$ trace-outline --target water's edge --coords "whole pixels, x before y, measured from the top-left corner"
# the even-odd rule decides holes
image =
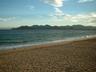
[[[90,35],[88,36],[87,34],[86,36],[76,37],[68,38],[60,40],[49,41],[41,42],[33,44],[31,43],[27,44],[17,45],[5,47],[0,47],[0,50],[6,50],[10,49],[23,48],[28,48],[33,46],[46,45],[50,45],[51,44],[52,45],[60,43],[64,43],[74,41],[84,40],[94,38],[96,38],[96,35]]]

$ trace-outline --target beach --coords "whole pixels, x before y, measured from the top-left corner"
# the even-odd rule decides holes
[[[0,72],[96,72],[96,36],[95,38],[91,38],[82,40],[71,41],[65,42],[61,42],[52,44],[48,44],[36,45],[25,48],[19,48],[4,50],[0,51]]]

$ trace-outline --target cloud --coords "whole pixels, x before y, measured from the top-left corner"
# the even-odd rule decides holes
[[[64,14],[59,8],[55,8],[55,14],[58,18],[60,15],[60,17],[64,15]]]
[[[16,19],[16,17],[0,17],[0,22],[4,22],[9,21]]]
[[[46,4],[47,4],[54,7],[55,12],[54,15],[55,16],[58,18],[62,18],[60,17],[64,16],[64,14],[62,10],[60,8],[64,6],[64,2],[71,1],[69,0],[40,0],[42,1]],[[78,4],[79,3],[91,2],[95,0],[77,0]]]
[[[63,4],[64,0],[42,0],[43,2],[50,5],[54,7],[55,11],[55,16],[59,17],[63,15],[63,11],[59,8],[63,7]]]
[[[68,20],[74,23],[78,24],[82,24],[85,25],[83,24],[87,25],[89,24],[89,25],[93,24],[96,25],[96,13],[91,13],[87,14],[83,14],[71,15],[69,16]],[[67,15],[67,17],[68,17],[68,16]]]
[[[54,6],[57,7],[62,7],[63,5],[63,1],[65,0],[54,0]]]
[[[64,2],[69,1],[71,0],[42,0],[44,3],[54,7],[55,13],[50,15],[49,15],[51,19],[53,22],[53,24],[62,24],[60,25],[64,24],[68,25],[66,24],[70,25],[75,24],[87,25],[91,25],[91,24],[96,26],[96,13],[80,14],[72,15],[71,14],[67,14],[63,13],[63,12],[60,8],[64,6]],[[78,0],[76,2],[80,3],[91,2],[95,0]]]
[[[63,16],[61,17],[63,18],[58,19],[54,17],[52,18],[54,19],[52,19],[54,23],[58,25],[58,24],[65,25],[72,25],[76,24],[87,25],[92,25],[96,26],[96,13],[90,13],[86,14],[75,14],[77,15],[66,14]]]
[[[57,7],[62,7],[63,5],[63,1],[65,0],[42,0],[43,2],[52,6]]]
[[[78,0],[78,4],[79,3],[91,2],[95,0]]]

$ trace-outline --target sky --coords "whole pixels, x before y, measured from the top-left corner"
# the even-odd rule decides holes
[[[0,0],[0,28],[10,28],[22,26],[29,25],[27,26],[36,25],[49,25],[53,26],[55,25],[60,26],[71,25],[75,25],[79,24],[87,26],[96,26],[96,0]]]

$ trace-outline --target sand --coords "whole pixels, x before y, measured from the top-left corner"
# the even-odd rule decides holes
[[[48,45],[43,45],[35,46],[27,48],[14,49],[2,51],[0,51],[0,72],[96,72],[96,38],[91,38],[91,39],[75,41],[73,41],[66,43],[59,43]]]

